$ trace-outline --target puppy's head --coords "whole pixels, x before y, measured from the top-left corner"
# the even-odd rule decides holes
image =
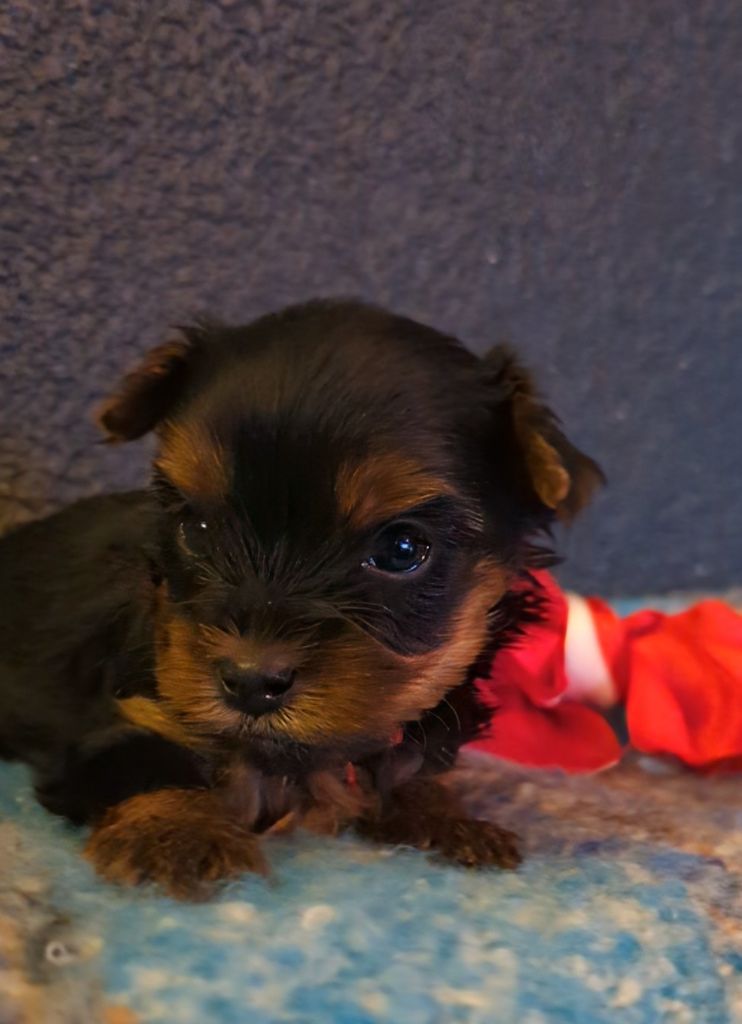
[[[528,562],[531,537],[558,516],[572,516],[587,499],[600,474],[595,465],[568,442],[509,351],[497,349],[481,361],[450,338],[415,322],[358,304],[318,302],[266,317],[244,328],[207,325],[186,329],[181,338],[155,350],[122,383],[99,417],[112,440],[132,440],[154,429],[158,439],[153,489],[158,502],[163,580],[158,627],[157,680],[161,698],[185,727],[213,736],[249,737],[252,743],[350,751],[384,743],[401,723],[418,718],[461,681],[490,638],[490,613]]]

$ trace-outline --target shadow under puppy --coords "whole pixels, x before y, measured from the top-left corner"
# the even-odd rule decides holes
[[[243,328],[201,323],[151,352],[122,383],[99,417],[111,441],[130,441],[155,430],[158,444],[151,485],[146,491],[87,499],[0,541],[0,756],[31,764],[40,801],[52,811],[93,827],[85,851],[103,877],[128,884],[154,880],[176,897],[201,897],[219,880],[264,867],[259,836],[299,825],[331,833],[349,827],[380,842],[414,845],[468,866],[517,864],[514,836],[489,822],[470,820],[437,776],[451,766],[458,748],[484,724],[473,681],[480,668],[538,607],[527,569],[550,559],[533,539],[557,517],[574,514],[600,479],[598,467],[568,442],[508,349],[497,348],[481,361],[452,339],[416,322],[356,303],[319,301],[267,316]]]

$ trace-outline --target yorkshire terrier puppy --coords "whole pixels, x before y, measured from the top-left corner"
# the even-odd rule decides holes
[[[99,415],[110,441],[133,441],[153,430],[158,440],[150,488],[139,492],[92,498],[8,534],[0,543],[0,756],[30,764],[41,804],[76,823],[92,825],[85,853],[103,877],[120,883],[156,882],[175,897],[203,897],[216,882],[265,866],[260,836],[301,826],[331,833],[350,828],[378,842],[416,846],[466,866],[513,866],[519,861],[514,836],[489,822],[469,819],[439,777],[484,721],[473,681],[497,647],[513,639],[524,619],[539,612],[527,569],[547,562],[550,553],[534,541],[558,517],[569,518],[584,504],[601,475],[595,464],[568,442],[510,351],[498,347],[481,361],[452,339],[416,322],[353,302],[318,301],[260,319],[245,327],[200,323],[152,351],[124,380]]]

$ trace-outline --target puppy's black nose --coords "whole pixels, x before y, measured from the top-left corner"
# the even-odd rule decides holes
[[[294,682],[295,672],[291,669],[268,673],[252,667],[243,667],[231,661],[224,660],[219,663],[219,670],[226,701],[229,705],[245,714],[257,717],[280,707]]]

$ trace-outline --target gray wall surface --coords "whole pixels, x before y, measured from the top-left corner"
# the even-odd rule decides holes
[[[451,330],[479,351],[505,336],[521,347],[574,438],[604,464],[611,486],[565,541],[568,583],[608,594],[742,583],[742,5],[736,0],[282,0],[139,3],[92,0],[6,0],[0,11],[0,509],[6,525],[94,491],[131,485],[143,478],[147,444],[113,451],[97,445],[89,408],[139,352],[162,339],[168,324],[205,309],[237,321],[314,294],[355,294]]]

